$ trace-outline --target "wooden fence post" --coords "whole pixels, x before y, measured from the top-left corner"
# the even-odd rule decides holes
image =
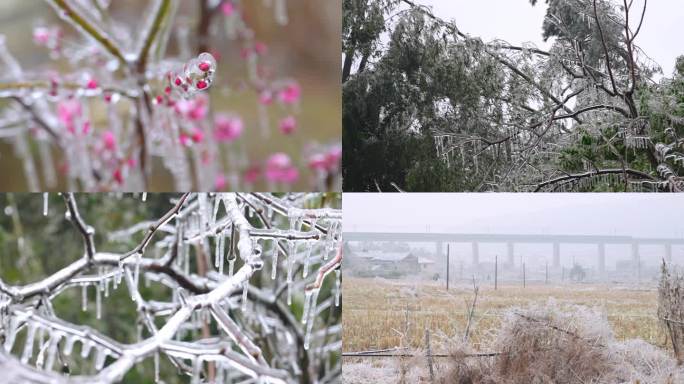
[[[432,357],[430,343],[430,338],[429,331],[426,327],[425,331],[425,335],[427,351],[427,359],[429,370],[431,383],[435,382],[434,374]]]

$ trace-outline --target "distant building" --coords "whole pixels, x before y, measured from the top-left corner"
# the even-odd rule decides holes
[[[419,257],[410,252],[374,251],[350,251],[345,256],[345,271],[349,270],[355,275],[369,277],[402,278],[400,277],[415,275],[425,270],[436,263],[432,260],[424,257]]]

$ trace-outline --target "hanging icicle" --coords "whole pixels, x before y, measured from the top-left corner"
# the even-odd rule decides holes
[[[49,193],[45,192],[44,194],[43,192],[43,216],[47,216],[48,212],[48,207]]]

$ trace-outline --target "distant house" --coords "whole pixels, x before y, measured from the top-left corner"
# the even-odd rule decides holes
[[[433,260],[426,258],[417,256],[409,252],[358,251],[357,251],[349,258],[345,255],[349,268],[353,273],[359,276],[376,276],[390,278],[397,278],[418,273],[426,269],[435,263]]]
[[[418,263],[421,269],[421,270],[425,270],[431,267],[435,264],[435,261],[434,260],[423,257],[419,257],[418,259]]]

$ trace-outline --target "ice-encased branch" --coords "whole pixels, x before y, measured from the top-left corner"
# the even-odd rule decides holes
[[[143,242],[134,241],[134,250],[152,246],[155,251],[112,253],[93,251],[40,281],[23,285],[10,285],[0,281],[0,364],[8,365],[18,381],[66,383],[96,382],[107,383],[121,380],[131,368],[145,359],[165,357],[184,374],[198,380],[204,370],[204,363],[215,364],[216,381],[252,379],[275,383],[306,382],[338,376],[339,364],[331,365],[325,362],[340,350],[340,332],[332,325],[315,320],[324,311],[336,311],[332,295],[317,302],[306,293],[309,307],[305,328],[279,293],[286,287],[302,293],[306,285],[320,287],[324,278],[340,264],[341,252],[324,264],[333,241],[338,249],[341,216],[338,211],[327,209],[311,213],[319,219],[307,231],[301,228],[302,215],[287,216],[293,207],[305,204],[305,195],[277,198],[269,194],[239,196],[235,194],[186,194],[173,201],[174,207],[157,220],[145,220],[106,238],[124,241],[144,231]],[[87,309],[88,291],[95,289],[97,319],[101,317],[102,295],[119,286],[123,278],[141,324],[150,336],[131,344],[120,343],[91,328],[69,323],[56,317],[52,307],[52,300],[65,292],[80,288],[83,292],[83,310]],[[189,259],[211,254],[210,243],[215,243],[218,252],[223,236],[226,243],[235,243],[234,259],[219,259],[232,265],[227,274],[218,267],[201,276],[189,270]],[[97,375],[91,376],[76,371],[69,378],[54,371],[55,362],[60,361],[68,348],[69,354],[74,343],[82,343],[87,361],[94,358]],[[173,294],[170,301],[148,301],[139,287],[141,278],[168,287]],[[70,219],[82,235],[94,232],[82,221],[75,196],[65,195]],[[47,340],[36,348],[16,346],[17,333],[29,331],[35,335],[45,335]],[[200,328],[205,320],[213,320],[218,325],[208,339],[187,341],[187,335]],[[267,257],[273,258],[274,277],[249,280],[256,274],[261,274]],[[317,270],[305,279],[299,271],[306,263]],[[284,247],[287,258],[279,263],[277,255]],[[26,361],[14,358],[9,351],[28,356]],[[34,365],[31,354],[40,353]],[[189,246],[198,249],[196,254],[189,253]],[[339,312],[330,315],[339,320]],[[307,350],[313,342],[317,346]],[[256,212],[262,212],[255,221]],[[88,236],[82,236],[86,245]]]

